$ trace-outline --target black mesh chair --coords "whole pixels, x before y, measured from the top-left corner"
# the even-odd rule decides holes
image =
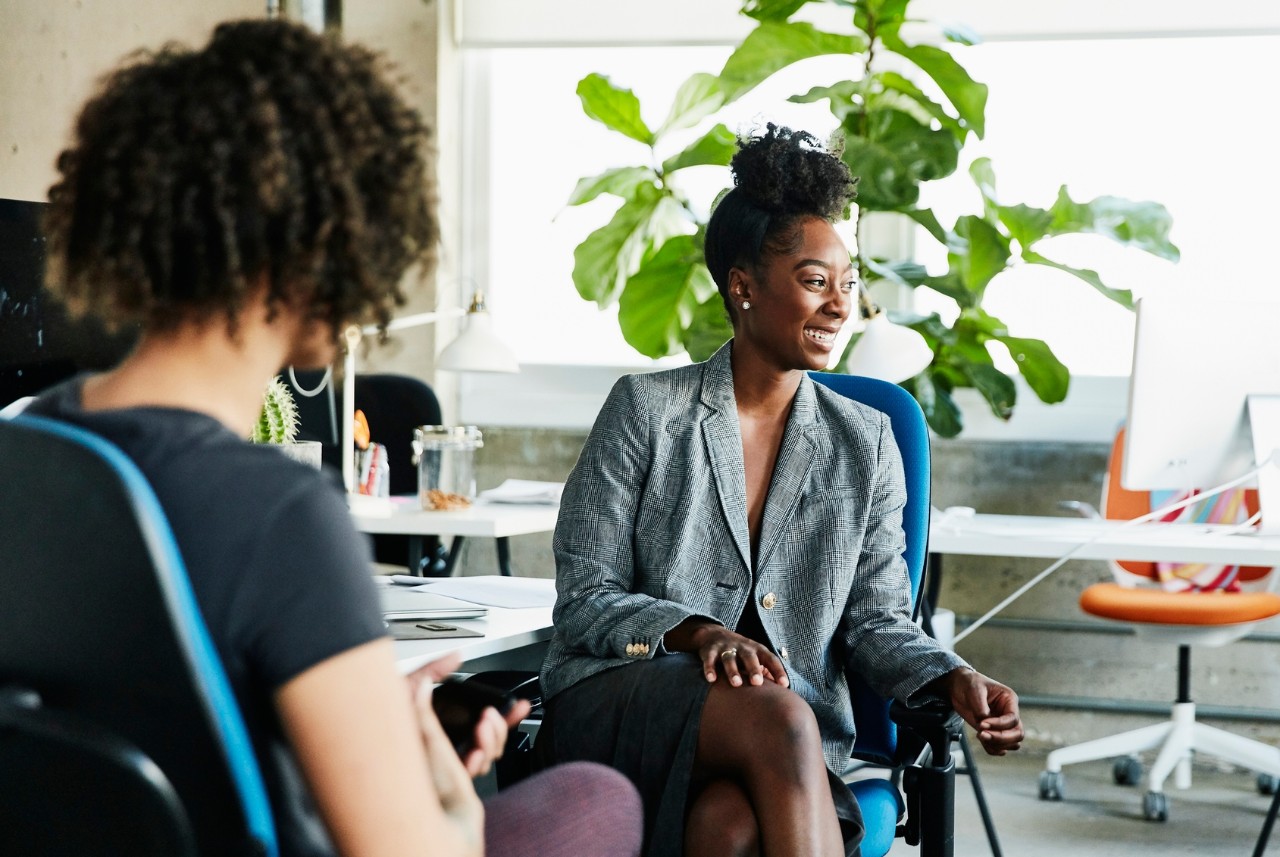
[[[83,429],[36,417],[0,420],[0,738],[0,855],[49,855],[276,855],[274,827],[261,776],[238,707],[194,600],[177,547],[154,494],[132,462],[112,445]]]

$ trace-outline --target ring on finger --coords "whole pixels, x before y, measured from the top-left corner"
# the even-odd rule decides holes
[[[727,659],[736,657],[738,652],[738,648],[728,648],[721,653],[720,656],[723,659]]]

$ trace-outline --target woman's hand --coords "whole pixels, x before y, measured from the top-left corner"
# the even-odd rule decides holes
[[[509,728],[516,725],[528,715],[531,707],[529,701],[521,699],[516,701],[505,717],[492,707],[485,709],[476,724],[471,748],[462,758],[462,763],[470,776],[475,777],[486,774],[493,763],[503,755]],[[435,661],[429,662],[406,676],[420,721],[427,716],[439,723],[430,705],[430,694],[423,696],[423,686],[429,688],[434,684],[444,680],[456,670],[462,660],[457,654],[450,654]]]
[[[788,688],[789,680],[781,660],[765,646],[715,623],[700,619],[687,619],[663,637],[664,646],[671,650],[696,653],[702,663],[707,682],[715,682],[722,669],[727,679],[733,687],[743,686],[744,682],[754,686],[762,685],[767,680]]]
[[[482,852],[484,813],[482,803],[471,783],[471,776],[460,760],[431,706],[432,682],[423,681],[417,687],[414,701],[430,774],[445,814],[455,822],[471,842],[478,844],[477,853]]]
[[[1007,751],[1018,750],[1025,734],[1020,719],[1017,694],[1008,687],[966,667],[959,667],[939,679],[955,711],[977,731],[977,736],[985,751],[991,755],[1005,755]]]

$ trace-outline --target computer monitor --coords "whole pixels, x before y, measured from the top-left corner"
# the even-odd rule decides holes
[[[130,349],[138,334],[134,328],[109,335],[101,325],[91,320],[71,320],[62,305],[44,290],[44,239],[40,227],[45,203],[0,198],[0,408],[23,396],[32,395],[78,372],[105,369],[117,363]]]
[[[1263,461],[1272,462],[1244,487],[1258,487],[1263,511],[1263,527],[1272,532],[1280,531],[1280,408],[1280,302],[1160,295],[1139,301],[1121,484],[1131,490],[1176,490],[1207,489],[1245,475]]]

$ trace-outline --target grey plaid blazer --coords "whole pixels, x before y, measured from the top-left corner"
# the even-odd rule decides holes
[[[773,651],[784,659],[792,688],[810,702],[821,728],[827,764],[838,773],[847,765],[855,737],[846,673],[860,673],[880,694],[908,701],[928,682],[965,662],[924,635],[911,620],[909,583],[902,557],[901,511],[905,500],[900,457],[886,416],[803,378],[794,401],[764,508],[754,588],[746,510],[742,446],[733,389],[729,342],[704,364],[621,378],[609,395],[565,488],[553,541],[557,567],[555,631],[541,675],[547,697],[603,670],[665,654],[661,637],[689,616],[703,616],[735,628],[750,596],[755,599]]]

